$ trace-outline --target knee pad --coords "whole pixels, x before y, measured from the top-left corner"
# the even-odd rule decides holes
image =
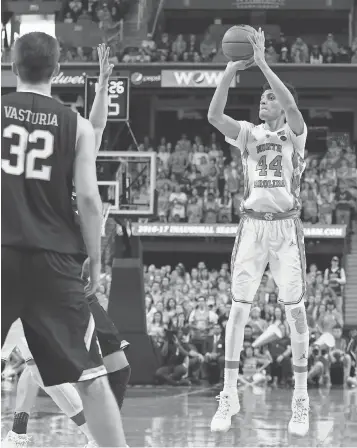
[[[309,334],[307,322],[305,306],[302,300],[299,304],[293,305],[285,305],[286,317],[289,324],[291,333],[294,338],[297,342],[303,342],[309,338]]]

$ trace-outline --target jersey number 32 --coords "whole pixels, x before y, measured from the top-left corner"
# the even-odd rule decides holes
[[[25,174],[26,179],[34,179],[48,181],[50,180],[52,167],[47,165],[38,163],[38,159],[44,161],[52,155],[54,150],[54,137],[52,133],[46,130],[35,130],[30,133],[23,127],[12,124],[3,129],[3,138],[18,139],[18,144],[10,144],[10,154],[14,159],[13,164],[7,159],[2,159],[1,164],[2,170],[7,174],[19,176]],[[28,144],[38,144],[42,139],[41,148],[34,147],[28,150]]]

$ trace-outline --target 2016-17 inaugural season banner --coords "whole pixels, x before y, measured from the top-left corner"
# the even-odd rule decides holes
[[[238,224],[198,224],[180,223],[176,224],[172,223],[146,223],[148,224],[132,223],[132,234],[136,236],[178,237],[235,237],[238,229]],[[304,225],[304,234],[305,238],[341,239],[346,237],[346,225]],[[118,230],[119,234],[121,231],[120,226]]]

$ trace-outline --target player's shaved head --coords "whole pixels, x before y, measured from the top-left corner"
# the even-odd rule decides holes
[[[60,48],[57,39],[43,32],[31,32],[20,37],[16,40],[13,49],[13,69],[15,73],[20,79],[23,82],[31,84],[37,84],[49,82],[58,66],[60,55]]]
[[[296,103],[297,105],[298,103],[298,96],[296,90],[292,84],[285,82],[284,83],[285,87],[288,89],[293,96]],[[262,93],[263,93],[268,90],[272,90],[270,85],[268,84],[270,83],[265,83],[262,89]]]

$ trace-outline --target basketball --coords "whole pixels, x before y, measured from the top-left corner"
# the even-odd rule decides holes
[[[232,61],[247,60],[253,57],[254,52],[251,44],[248,39],[248,36],[254,34],[255,29],[250,26],[246,25],[237,25],[239,26],[234,26],[227,30],[222,40],[222,50],[225,56]]]

